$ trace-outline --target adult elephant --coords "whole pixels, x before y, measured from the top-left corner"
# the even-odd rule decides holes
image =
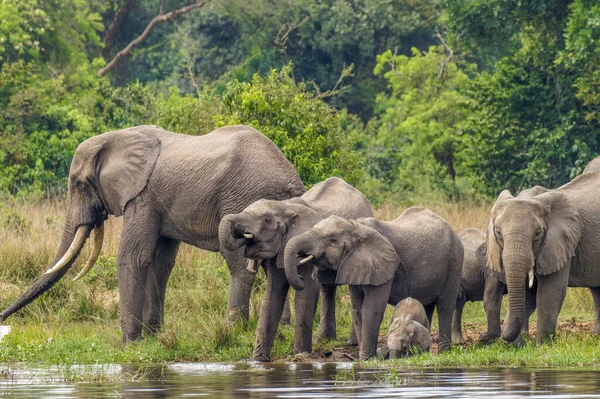
[[[339,215],[352,219],[361,217],[372,216],[372,209],[369,201],[363,194],[340,178],[332,177],[315,185],[300,197],[282,201],[261,200],[249,206],[241,212],[224,217],[220,225],[220,237],[222,245],[231,251],[243,247],[246,257],[251,258],[250,267],[255,272],[261,262],[266,265],[267,277],[267,286],[262,303],[253,358],[262,361],[270,360],[270,354],[285,300],[290,286],[285,276],[283,256],[286,244],[291,238],[308,230],[318,222],[329,215]],[[296,293],[296,303],[295,338],[294,349],[296,353],[312,351],[312,324],[319,295],[319,285],[312,277],[312,267],[306,264],[301,271],[308,283],[305,291]],[[321,321],[317,334],[317,339],[332,339],[336,337],[335,305],[335,276],[323,284],[321,290]]]
[[[246,271],[243,253],[224,250],[219,244],[218,225],[224,215],[239,211],[262,197],[279,200],[301,195],[305,189],[295,170],[275,144],[255,129],[242,125],[223,127],[203,136],[192,136],[173,133],[155,126],[141,126],[106,133],[90,138],[79,145],[72,162],[68,180],[68,198],[65,227],[53,266],[17,300],[0,314],[0,320],[4,320],[53,286],[72,266],[91,231],[94,244],[92,255],[79,277],[90,269],[99,254],[103,238],[103,221],[111,214],[124,217],[122,236],[117,261],[120,296],[121,323],[124,342],[140,339],[143,325],[154,331],[159,329],[163,321],[165,290],[181,241],[208,251],[220,251],[228,263],[232,280],[227,312],[230,316],[238,313],[247,318],[254,274]]]
[[[538,313],[537,320],[537,343],[555,332],[559,312],[565,297],[567,286],[591,288],[595,300],[600,289],[600,219],[600,203],[597,198],[600,185],[600,172],[589,170],[560,188],[527,198],[514,198],[508,190],[502,192],[491,210],[486,235],[486,254],[487,264],[492,270],[506,273],[509,301],[509,311],[502,334],[504,340],[511,342],[516,339],[526,318],[525,311],[525,294],[527,285],[531,286],[535,278],[536,300]],[[600,332],[598,313],[594,332]],[[591,163],[597,163],[597,158]]]

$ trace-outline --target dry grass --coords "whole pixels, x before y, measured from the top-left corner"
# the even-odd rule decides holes
[[[89,357],[73,355],[72,361],[88,362],[100,359],[108,361],[167,360],[231,360],[249,357],[252,349],[260,301],[264,287],[264,274],[259,272],[251,302],[251,317],[249,330],[245,331],[239,326],[231,326],[223,321],[229,288],[229,272],[221,256],[182,244],[167,291],[166,316],[167,331],[144,347],[123,351],[119,343],[120,335],[118,324],[118,283],[116,273],[116,258],[122,227],[121,219],[111,218],[107,221],[103,253],[98,263],[83,280],[75,282],[71,281],[87,259],[89,248],[85,248],[72,270],[49,292],[7,321],[20,333],[20,338],[13,338],[5,349],[5,359],[40,360],[65,362],[64,353],[77,353],[78,340],[91,334],[98,334],[102,340],[93,342],[103,347],[106,358],[86,352]],[[58,201],[7,203],[0,205],[0,307],[4,308],[45,271],[53,258],[61,236],[64,206]],[[484,229],[490,206],[464,203],[422,203],[449,221],[456,231],[469,227]],[[561,321],[574,317],[588,321],[593,321],[591,295],[584,289],[570,289],[561,316]],[[345,339],[348,335],[351,322],[348,290],[343,286],[338,297],[338,313],[339,335]],[[287,326],[273,350],[276,358],[292,354],[293,330]],[[385,220],[393,220],[406,208],[386,203],[375,211],[376,217]],[[465,309],[465,321],[484,322],[485,316],[481,303],[467,305]],[[65,343],[61,346],[54,344],[53,350],[42,345],[48,337],[63,337]],[[390,317],[388,313],[380,331],[386,331]],[[25,357],[21,351],[23,347],[30,348],[30,354]]]

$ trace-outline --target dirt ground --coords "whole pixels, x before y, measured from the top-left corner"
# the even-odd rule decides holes
[[[335,347],[330,350],[316,350],[311,354],[298,354],[280,360],[296,362],[312,362],[333,361],[337,362],[352,361],[358,360],[358,347],[347,345]],[[585,333],[591,333],[593,329],[594,323],[587,321],[583,322],[573,319],[559,323],[557,330],[558,333],[576,334]],[[471,346],[479,342],[479,334],[487,329],[486,323],[463,323],[463,335],[466,341],[462,346]],[[435,331],[432,334],[432,340],[430,350],[433,354],[438,354],[438,335]],[[536,323],[530,323],[529,328],[529,338],[535,337],[536,329]],[[380,334],[378,340],[378,348],[383,346],[386,342],[386,334]]]

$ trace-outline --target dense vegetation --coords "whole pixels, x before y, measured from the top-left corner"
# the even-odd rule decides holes
[[[183,0],[6,0],[0,3],[0,192],[5,196],[45,196],[61,193],[76,144],[93,135],[137,124],[155,124],[180,133],[202,134],[224,124],[245,123],[260,129],[278,144],[309,185],[335,174],[359,186],[375,203],[389,197],[406,201],[414,196],[442,198],[481,198],[507,188],[515,190],[535,184],[557,187],[577,174],[600,151],[600,5],[593,0],[516,2],[504,0],[280,0],[211,0],[192,9],[194,2]],[[112,59],[142,33],[151,20],[187,7],[187,11],[165,18],[126,55],[113,64]]]

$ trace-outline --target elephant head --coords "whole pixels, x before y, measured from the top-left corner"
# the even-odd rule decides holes
[[[506,277],[509,299],[509,318],[502,334],[504,340],[511,342],[517,338],[524,322],[525,292],[528,280],[531,287],[535,276],[544,276],[556,272],[569,264],[582,235],[582,222],[577,209],[565,195],[558,191],[550,191],[537,195],[529,195],[514,197],[506,189],[499,196],[490,213],[486,235],[486,264],[493,272],[503,272]]]
[[[135,129],[110,132],[93,137],[81,143],[77,148],[71,164],[68,180],[68,191],[67,206],[64,229],[56,256],[50,269],[9,307],[0,313],[0,321],[4,320],[52,287],[70,268],[77,258],[88,236],[92,234],[94,248],[86,265],[76,278],[82,277],[94,264],[100,252],[103,239],[103,223],[109,214],[121,216],[128,202],[139,194],[145,187],[153,170],[159,155],[161,146],[159,140],[148,136]]]
[[[393,320],[390,325],[387,340],[387,345],[389,349],[389,358],[397,358],[425,351],[429,348],[431,338],[430,331],[424,326],[418,322],[408,317],[400,317]]]
[[[362,285],[371,285],[378,286],[390,280],[394,275],[399,265],[399,257],[391,243],[377,231],[357,221],[351,221],[335,216],[331,216],[316,224],[312,229],[291,239],[285,249],[285,270],[289,283],[297,290],[304,289],[304,283],[296,267],[309,261],[316,266],[319,274],[333,271],[337,273],[335,279],[335,284]]]
[[[250,205],[240,213],[227,215],[221,221],[219,227],[219,238],[222,246],[229,251],[233,251],[245,246],[244,256],[250,259],[249,270],[256,272],[261,260],[276,258],[277,267],[283,268],[283,251],[289,239],[308,230],[322,218],[320,214],[293,199],[284,201],[268,200],[260,200]]]

